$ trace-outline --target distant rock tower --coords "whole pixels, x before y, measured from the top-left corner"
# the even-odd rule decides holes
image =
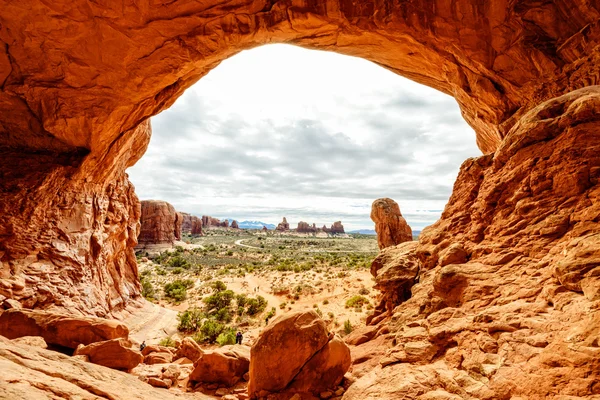
[[[375,229],[377,233],[378,245],[380,249],[396,245],[408,241],[412,241],[412,230],[405,220],[402,216],[399,206],[394,200],[387,198],[383,198],[373,201],[370,217],[375,223]]]
[[[283,221],[280,223],[278,225],[276,229],[278,231],[289,231],[289,224],[286,219],[286,217],[283,217]]]

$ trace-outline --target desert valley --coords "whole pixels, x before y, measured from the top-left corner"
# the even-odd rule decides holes
[[[394,399],[449,400],[600,399],[600,6],[594,0],[512,1],[265,0],[85,1],[0,0],[0,399],[82,399],[365,400]],[[264,62],[235,82],[253,81],[240,110],[225,84],[213,93],[227,92],[220,114],[210,111],[211,101],[195,96],[202,107],[171,117],[161,142],[151,149],[152,124],[194,85],[214,79],[209,73],[244,51],[278,43],[361,58],[384,70],[441,92],[447,99],[437,100],[430,94],[392,96],[397,86],[351,94],[370,71],[340,67],[323,79],[324,65],[308,62],[299,69],[317,68],[307,81],[319,81],[306,94],[298,75]],[[468,124],[476,153],[451,162],[461,142],[452,119]],[[259,104],[268,84],[309,102],[295,108],[276,95]],[[319,90],[348,72],[338,96],[325,97]],[[132,170],[150,155],[139,176],[157,178],[134,184]],[[167,183],[158,175],[164,165],[174,169]],[[448,98],[460,110],[453,116],[445,112]],[[204,130],[203,138],[188,130],[190,121]],[[187,158],[170,151],[172,143],[187,151]],[[296,113],[293,121],[278,117],[289,109]],[[351,103],[358,108],[330,119]],[[375,229],[376,236],[349,229]],[[140,196],[144,186],[158,196]],[[242,197],[251,212],[239,211]],[[417,215],[436,215],[425,224]],[[244,222],[231,216],[272,222]]]

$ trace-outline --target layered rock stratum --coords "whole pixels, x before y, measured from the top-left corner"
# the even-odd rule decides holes
[[[368,341],[352,349],[357,380],[345,394],[345,399],[408,398],[508,399],[512,398],[585,397],[600,394],[598,371],[598,271],[599,121],[600,11],[597,3],[568,0],[545,2],[457,0],[453,2],[297,1],[238,0],[224,3],[186,0],[174,2],[45,2],[26,0],[3,3],[0,18],[0,215],[0,295],[29,308],[56,309],[74,314],[111,315],[132,303],[141,295],[135,256],[141,207],[125,171],[144,154],[151,134],[149,117],[169,107],[184,91],[230,55],[265,43],[284,42],[366,58],[392,71],[455,97],[465,119],[474,129],[483,156],[464,162],[441,220],[423,232],[413,256],[419,260],[419,272],[410,297],[394,307],[392,316],[369,328]],[[130,388],[134,397],[146,398],[147,384],[103,372],[73,372],[56,374],[65,358],[38,348],[33,356],[4,349],[0,391],[18,399],[21,389],[57,392],[57,378],[66,382],[71,397],[92,398],[101,392],[116,398]],[[36,386],[21,382],[42,382]]]
[[[165,201],[151,200],[145,200],[141,202],[141,229],[138,238],[139,245],[154,244],[171,244],[176,240],[181,240],[181,229],[183,221],[183,215],[177,212],[171,204]]]

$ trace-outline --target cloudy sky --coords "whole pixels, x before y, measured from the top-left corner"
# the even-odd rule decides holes
[[[373,227],[369,214],[372,201],[380,197],[390,197],[398,202],[403,214],[415,231],[436,221],[447,202],[460,165],[466,158],[480,155],[472,129],[465,123],[453,98],[403,78],[363,59],[283,45],[269,45],[241,53],[225,61],[190,89],[170,108],[152,119],[153,134],[147,154],[128,171],[140,199],[159,199],[168,201],[178,210],[200,215],[278,223],[285,215],[294,228],[299,220],[322,225],[341,220],[347,230]]]

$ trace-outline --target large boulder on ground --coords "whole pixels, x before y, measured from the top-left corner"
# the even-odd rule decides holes
[[[250,348],[242,345],[232,345],[205,352],[194,364],[194,369],[189,377],[189,381],[208,383],[215,383],[224,384],[228,386],[233,386],[248,372],[250,363]]]
[[[38,336],[25,336],[11,340],[15,343],[24,344],[26,344],[25,345],[37,347],[45,349],[48,347],[47,344],[43,338]]]
[[[399,205],[393,200],[388,198],[381,198],[373,202],[370,216],[375,224],[375,229],[377,233],[378,244],[380,249],[399,244],[408,241],[412,241],[412,230],[403,217],[400,211]]]
[[[96,342],[119,338],[127,338],[129,333],[127,326],[117,321],[88,317],[70,316],[43,311],[37,311],[25,309],[13,309],[4,311],[0,316],[0,334],[10,339],[26,336],[40,336],[48,343],[74,349],[81,344],[85,345]]]
[[[176,360],[177,359],[185,357],[193,362],[195,362],[202,356],[204,352],[198,344],[192,339],[187,337],[182,340],[182,342],[175,355]]]
[[[143,362],[150,365],[155,364],[164,364],[171,363],[173,360],[173,354],[169,352],[164,352],[160,351],[162,352],[153,352],[149,354],[144,357]]]
[[[324,322],[313,309],[286,314],[276,318],[271,325],[264,330],[251,350],[251,358],[248,391],[250,398],[262,397],[268,393],[281,392],[292,392],[317,394],[329,385],[334,386],[340,381],[350,365],[350,354],[346,345],[327,331]]]
[[[351,365],[351,359],[350,350],[340,337],[336,335],[316,354],[305,364],[288,387],[294,391],[301,393],[321,393],[338,386]]]
[[[140,364],[143,360],[143,356],[139,351],[131,349],[131,342],[126,339],[114,339],[95,343],[85,346],[81,346],[76,349],[74,355],[85,355],[89,357],[89,361],[96,364],[115,369],[124,370],[129,370]]]

